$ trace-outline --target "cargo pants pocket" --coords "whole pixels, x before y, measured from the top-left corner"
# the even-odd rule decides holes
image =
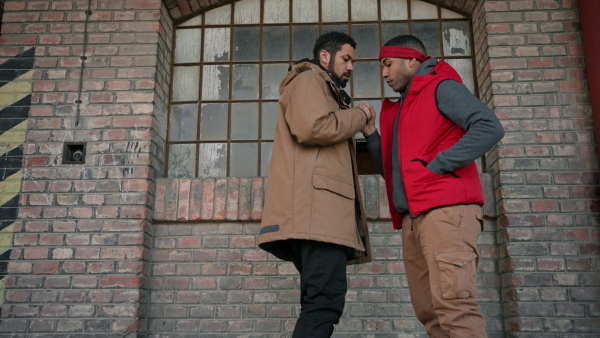
[[[439,267],[442,296],[445,299],[466,298],[471,297],[476,295],[476,262],[477,254],[471,250],[455,250],[435,253],[435,257]]]

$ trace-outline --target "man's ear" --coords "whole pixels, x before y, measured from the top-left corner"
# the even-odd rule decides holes
[[[319,60],[321,64],[328,65],[330,61],[331,56],[330,53],[323,49],[319,52]]]
[[[416,70],[421,64],[422,63],[415,58],[410,58],[412,59],[408,59],[408,65],[410,69],[414,69]]]

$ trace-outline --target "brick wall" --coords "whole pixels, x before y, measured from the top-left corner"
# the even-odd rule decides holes
[[[266,180],[262,178],[223,178],[219,179],[161,179],[157,180],[155,215],[156,229],[154,240],[151,286],[150,337],[180,337],[191,334],[235,337],[250,334],[258,334],[262,337],[279,337],[283,333],[292,331],[299,312],[299,275],[292,264],[277,259],[258,248],[257,244]],[[424,330],[414,315],[409,296],[402,258],[401,233],[392,229],[382,177],[364,175],[360,181],[371,233],[373,263],[347,267],[350,290],[346,298],[345,312],[336,330],[336,337],[363,337],[377,333],[382,335],[403,332],[411,336],[424,336]],[[485,208],[486,228],[478,242],[481,256],[478,279],[480,303],[488,321],[487,327],[491,336],[503,336],[503,319],[499,288],[501,280],[498,270],[498,248],[493,207]],[[489,206],[494,206],[490,175],[484,173],[482,178]]]
[[[559,336],[563,333],[579,334],[599,332],[598,291],[599,228],[596,149],[593,138],[593,124],[587,86],[577,2],[572,0],[537,0],[533,1],[488,1],[484,3],[493,106],[507,133],[498,150],[497,177],[500,238],[502,245],[503,298],[506,302],[506,329],[519,337],[542,333]]]
[[[0,202],[18,197],[20,207],[17,219],[1,218],[0,225],[0,287],[5,283],[0,336],[131,336],[150,332],[157,337],[260,335],[278,337],[290,331],[298,312],[298,277],[291,265],[277,260],[256,248],[258,225],[262,212],[264,178],[163,179],[166,127],[170,74],[173,22],[230,0],[91,0],[84,68],[81,73],[87,0],[7,0],[0,39],[0,71],[0,81],[11,82],[7,75],[23,69],[9,62],[30,50],[33,70],[27,72],[31,104],[21,104],[30,116],[22,129],[23,141],[5,137],[21,116],[7,117],[5,93],[1,93],[0,150],[22,149],[21,190],[3,188]],[[598,259],[600,246],[597,164],[577,7],[575,0],[430,0],[472,16],[479,94],[501,120],[507,133],[502,143],[487,155],[485,181],[498,204],[486,204],[486,229],[479,242],[483,257],[479,275],[480,297],[491,336],[591,337],[599,333]],[[416,337],[425,335],[411,312],[403,269],[399,233],[392,232],[381,180],[370,175],[362,178],[366,212],[370,221],[375,263],[349,268],[348,306],[339,328],[341,337],[387,336],[405,333]],[[62,164],[63,142],[87,142],[87,154],[84,165]],[[82,80],[81,124],[75,125],[80,74]],[[2,89],[12,97],[25,91],[4,85]],[[0,186],[19,185],[19,181],[5,180]],[[0,216],[10,208],[0,204]],[[0,161],[0,170],[13,168]]]
[[[163,171],[163,125],[167,103],[164,91],[168,86],[168,59],[170,35],[169,26],[161,26],[160,21],[166,12],[160,0],[138,1],[92,1],[88,27],[84,27],[89,1],[32,1],[6,1],[0,51],[2,57],[13,56],[35,46],[32,104],[24,150],[23,180],[19,220],[14,227],[13,247],[6,279],[6,301],[2,309],[0,332],[27,335],[55,333],[60,336],[77,333],[102,336],[123,334],[144,330],[148,296],[147,281],[152,206],[155,174]],[[87,154],[84,165],[64,165],[61,157],[64,142],[87,142]],[[80,74],[83,74],[79,125],[75,124]],[[81,67],[83,47],[87,39],[85,67]]]

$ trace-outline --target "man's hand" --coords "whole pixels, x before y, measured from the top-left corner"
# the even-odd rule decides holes
[[[367,119],[368,119],[367,123],[365,127],[361,132],[366,136],[370,135],[371,134],[376,131],[375,123],[376,113],[374,109],[371,105],[365,103],[361,103],[357,106],[364,110],[367,115]]]

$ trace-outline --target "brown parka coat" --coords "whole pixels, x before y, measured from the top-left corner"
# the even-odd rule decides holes
[[[368,228],[363,209],[357,172],[355,150],[352,137],[366,126],[367,118],[365,112],[359,108],[350,108],[341,100],[340,91],[326,71],[317,65],[309,62],[301,62],[292,69],[280,85],[280,96],[275,135],[258,246],[281,259],[290,261],[288,239],[306,239],[343,245],[349,248],[348,264],[371,262]]]

